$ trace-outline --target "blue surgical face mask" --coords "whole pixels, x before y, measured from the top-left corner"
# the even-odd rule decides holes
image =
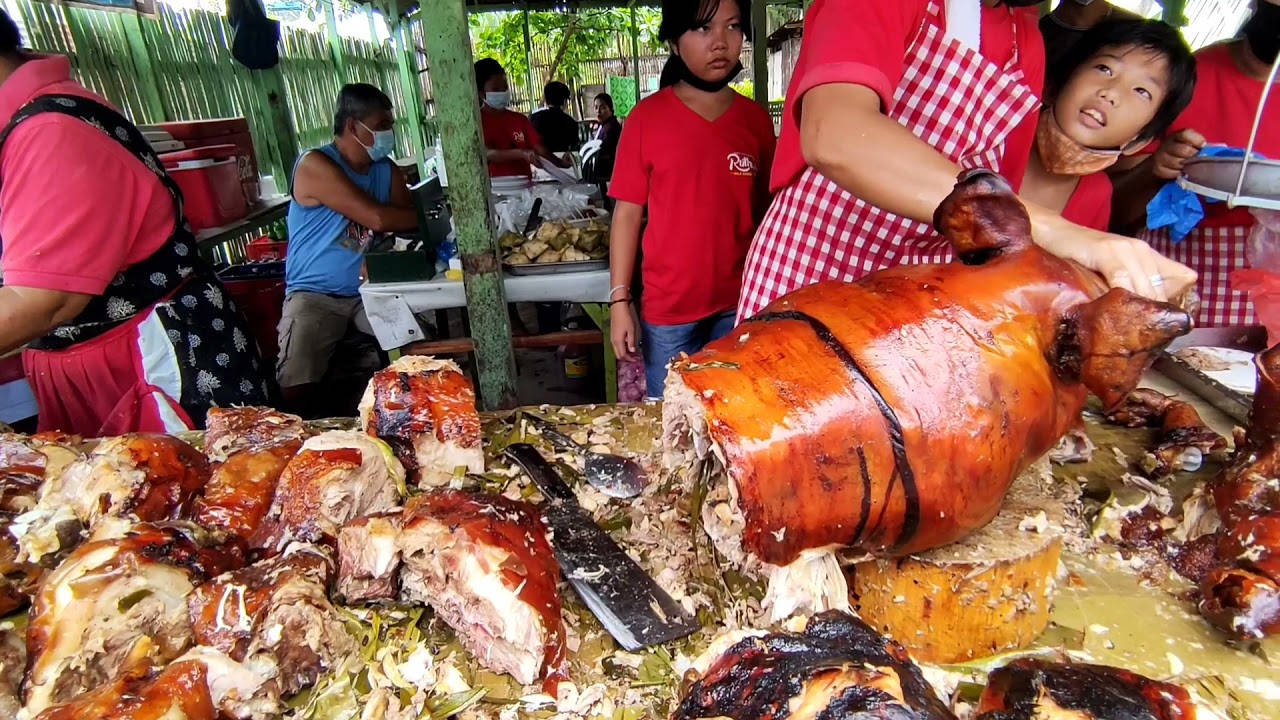
[[[370,128],[361,121],[357,121],[363,127],[370,132],[373,138],[373,144],[369,146],[362,145],[367,151],[374,162],[381,160],[390,156],[395,148],[395,137],[394,130],[384,130],[376,131]],[[358,138],[356,142],[360,142]]]
[[[485,102],[492,108],[501,110],[507,108],[510,103],[510,91],[502,91],[498,92],[485,92]]]

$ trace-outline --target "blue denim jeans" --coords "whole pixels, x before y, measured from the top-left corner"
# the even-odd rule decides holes
[[[651,399],[661,398],[665,383],[668,363],[682,353],[695,353],[709,343],[726,335],[734,328],[735,311],[727,311],[692,323],[676,325],[656,325],[641,322],[643,356],[645,365],[646,393]]]

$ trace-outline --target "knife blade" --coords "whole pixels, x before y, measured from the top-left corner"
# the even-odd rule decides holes
[[[575,494],[537,449],[528,444],[519,443],[506,447],[505,454],[529,476],[547,499],[542,507],[544,518],[552,531],[551,545],[565,577],[605,628],[624,649],[632,651],[686,637],[701,628],[695,618],[688,615],[579,505]]]

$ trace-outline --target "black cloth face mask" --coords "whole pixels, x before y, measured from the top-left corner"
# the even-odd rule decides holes
[[[692,72],[679,56],[672,54],[668,60],[662,74],[664,78],[674,78],[680,80],[701,91],[712,93],[722,90],[730,85],[744,69],[740,60],[723,80],[713,82],[709,82],[699,77]]]
[[[1254,14],[1244,25],[1243,33],[1254,56],[1267,65],[1273,64],[1280,53],[1280,6],[1259,0],[1258,6]]]

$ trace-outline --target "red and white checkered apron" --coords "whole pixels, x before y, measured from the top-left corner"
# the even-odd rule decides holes
[[[1245,293],[1232,291],[1229,282],[1229,274],[1234,270],[1246,267],[1246,246],[1251,226],[1223,225],[1196,228],[1180,243],[1173,243],[1167,230],[1145,231],[1142,237],[1157,251],[1196,270],[1199,275],[1196,287],[1201,303],[1196,322],[1197,327],[1211,327],[1257,325],[1252,305]]]
[[[902,264],[949,261],[952,248],[927,224],[893,214],[855,197],[812,168],[807,168],[798,180],[777,194],[755,237],[747,258],[738,316],[740,321],[757,313],[774,299],[807,285],[826,280],[852,281],[875,270]],[[907,67],[896,90],[890,116],[962,168],[998,168],[1008,134],[1039,106],[1039,98],[1025,82],[1015,36],[1015,53],[1004,68],[944,34],[945,3],[941,0],[931,1],[927,19],[906,53]]]

